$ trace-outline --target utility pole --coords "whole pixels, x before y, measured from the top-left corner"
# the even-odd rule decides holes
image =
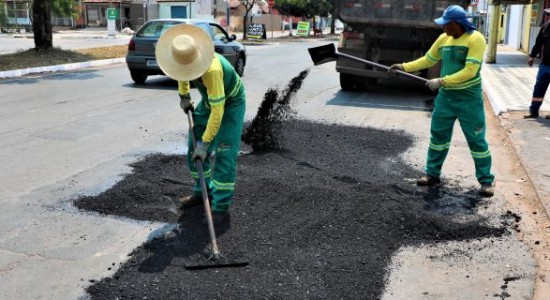
[[[489,6],[490,18],[488,39],[487,56],[485,62],[488,63],[496,63],[496,56],[498,40],[498,34],[500,15],[500,0],[493,0],[489,2]]]
[[[229,31],[230,25],[230,5],[229,0],[225,0],[226,6],[226,31],[230,32]]]

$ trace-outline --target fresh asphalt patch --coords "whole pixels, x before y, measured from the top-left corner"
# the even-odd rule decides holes
[[[469,191],[446,183],[437,188],[418,188],[413,180],[422,174],[402,160],[402,154],[413,145],[413,137],[402,131],[391,131],[291,120],[280,123],[283,134],[282,147],[277,151],[252,152],[239,157],[237,186],[230,222],[216,229],[221,253],[251,261],[247,267],[188,271],[183,264],[186,257],[201,253],[209,242],[207,227],[200,222],[204,216],[202,206],[182,211],[178,204],[180,196],[191,193],[193,183],[186,167],[184,155],[150,155],[132,165],[134,171],[101,195],[77,198],[73,203],[82,210],[142,220],[161,221],[175,226],[172,231],[149,241],[133,250],[111,278],[84,278],[91,283],[86,289],[92,299],[379,299],[383,291],[392,255],[400,246],[497,237],[508,233],[506,221],[494,228],[476,209],[488,200],[480,199],[473,188]]]

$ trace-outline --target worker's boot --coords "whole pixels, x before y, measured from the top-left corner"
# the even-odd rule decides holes
[[[523,116],[524,119],[528,119],[532,118],[534,119],[539,117],[539,114],[538,113],[534,113],[532,112]]]
[[[180,200],[181,205],[182,203],[182,208],[190,208],[196,206],[197,206],[203,203],[202,195],[200,194],[194,194],[190,196],[181,197]],[[211,197],[212,196],[208,195],[209,202],[211,203]]]
[[[482,197],[492,197],[494,194],[494,188],[492,183],[482,183],[481,186],[479,193]]]
[[[524,115],[525,120],[526,119],[533,118],[538,118],[539,116],[539,111],[542,104],[542,101],[532,101],[530,106],[529,109],[530,114]]]
[[[420,177],[417,181],[417,185],[420,186],[434,186],[440,183],[441,182],[440,178],[429,175],[427,175]]]

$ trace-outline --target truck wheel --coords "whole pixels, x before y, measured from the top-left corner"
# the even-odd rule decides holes
[[[367,79],[366,77],[358,76],[354,76],[355,85],[355,89],[360,91],[364,91],[368,89],[368,84]]]
[[[136,71],[130,71],[130,74],[133,81],[137,84],[144,84],[147,78],[147,75]]]
[[[354,76],[349,74],[340,73],[340,85],[342,90],[345,91],[351,91],[354,89],[355,85],[355,83]]]

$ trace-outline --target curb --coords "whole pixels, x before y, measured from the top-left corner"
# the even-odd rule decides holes
[[[482,89],[485,93],[487,97],[495,115],[498,116],[508,111],[507,109],[502,107],[495,99],[498,98],[494,94],[494,92],[491,85],[485,81],[482,81]]]
[[[124,57],[120,58],[108,59],[66,64],[50,66],[38,67],[22,69],[6,71],[0,72],[0,79],[10,78],[23,76],[40,73],[62,71],[66,71],[96,67],[118,64],[125,63],[125,58]]]

